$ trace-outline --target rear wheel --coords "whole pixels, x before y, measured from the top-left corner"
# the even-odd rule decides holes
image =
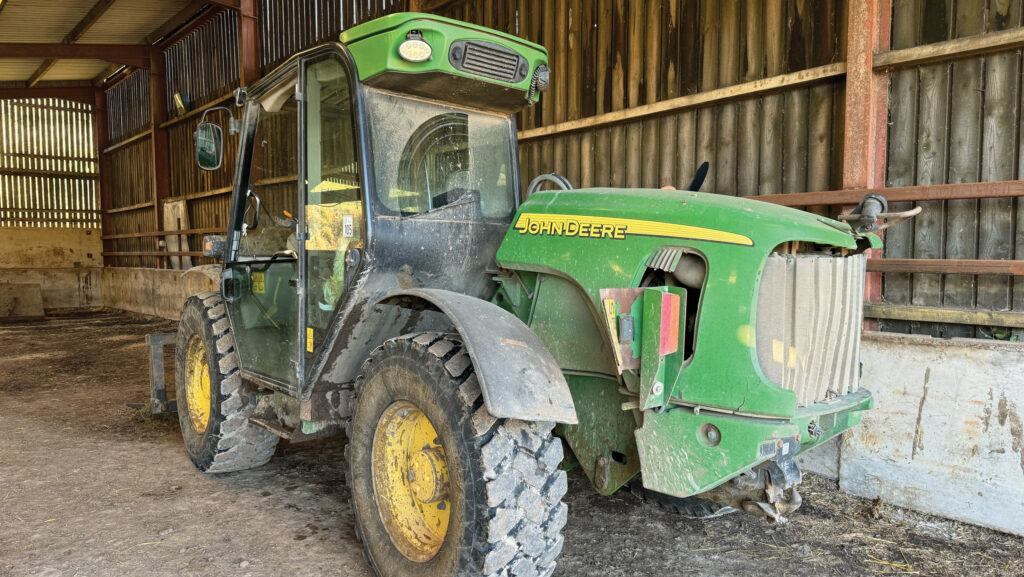
[[[373,353],[356,385],[357,405],[348,429],[347,466],[357,532],[369,563],[379,577],[436,576],[550,576],[563,543],[562,531],[568,510],[561,500],[566,490],[566,474],[558,468],[562,458],[561,442],[550,434],[553,424],[494,418],[486,410],[472,364],[457,335],[428,333],[391,339]]]
[[[175,357],[175,378],[179,423],[187,453],[197,468],[207,473],[225,473],[257,467],[266,463],[274,453],[279,437],[248,422],[259,399],[252,389],[242,381],[234,342],[222,297],[217,292],[205,292],[188,299],[184,305],[178,329]]]

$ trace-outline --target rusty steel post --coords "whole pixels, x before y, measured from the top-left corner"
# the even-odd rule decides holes
[[[848,23],[845,126],[843,157],[843,189],[884,188],[887,135],[887,104],[889,85],[888,73],[883,70],[876,72],[873,67],[874,53],[886,51],[890,48],[891,22],[891,0],[853,0],[849,2]],[[865,301],[878,303],[881,299],[881,274],[869,272],[865,292]],[[881,250],[874,250],[868,255],[872,258],[882,258]]]

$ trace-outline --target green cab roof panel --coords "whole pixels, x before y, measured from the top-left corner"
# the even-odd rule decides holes
[[[339,40],[347,45],[356,63],[360,80],[369,85],[444,100],[452,100],[452,92],[457,93],[454,99],[467,105],[513,111],[526,104],[533,75],[538,66],[547,64],[547,51],[540,45],[488,28],[434,15],[407,12],[393,14],[364,23],[342,32]],[[400,56],[398,48],[411,33],[418,33],[431,48],[431,58],[422,62],[409,62]],[[536,102],[538,94],[531,95]]]

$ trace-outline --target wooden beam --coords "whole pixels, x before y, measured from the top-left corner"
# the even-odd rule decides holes
[[[240,5],[246,1],[244,0],[207,0],[209,3],[227,8],[236,10],[240,9]]]
[[[750,198],[778,205],[794,207],[802,207],[818,205],[856,205],[868,193],[882,194],[890,202],[969,199],[984,198],[1000,198],[1024,196],[1024,180],[913,186],[887,188],[883,187],[849,190],[844,190],[757,196]]]
[[[0,88],[0,99],[46,98],[55,98],[75,101],[90,104],[94,104],[94,99],[93,88],[89,86],[63,87],[38,87]]]
[[[92,83],[94,86],[101,87],[105,84],[107,79],[114,75],[120,70],[126,71],[131,69],[123,65],[114,63],[110,65],[92,79]]]
[[[968,310],[875,304],[865,304],[864,309],[864,317],[869,318],[938,323],[1024,328],[1024,312],[1009,311]]]
[[[193,0],[145,38],[145,44],[152,45],[161,45],[163,40],[186,26],[203,11],[208,8],[208,2],[205,0]]]
[[[94,143],[97,158],[99,178],[96,183],[97,206],[101,209],[101,235],[109,232],[112,228],[111,221],[108,211],[112,204],[113,194],[111,188],[110,156],[103,152],[109,143],[108,132],[108,119],[106,93],[101,89],[94,87],[94,111],[93,115]],[[113,242],[102,240],[101,251],[107,251],[115,248]],[[107,259],[103,258],[104,267],[108,264]]]
[[[652,104],[621,110],[577,120],[569,121],[519,132],[518,136],[519,142],[616,124],[656,115],[677,112],[689,109],[712,106],[728,101],[770,93],[843,76],[846,72],[846,63],[840,62],[797,72],[775,76],[741,84],[666,100]]]
[[[1013,28],[1007,30],[971,36],[911,48],[875,53],[874,58],[874,67],[878,70],[885,70],[918,66],[956,59],[963,59],[983,54],[1012,50],[1024,46],[1024,28]]]
[[[166,48],[176,43],[187,36],[225,10],[224,8],[217,6],[211,6],[210,8],[199,13],[184,26],[181,27],[171,34],[163,38],[158,45],[162,48]]]
[[[126,206],[109,208],[110,209],[104,209],[106,213],[114,214],[119,213],[126,212],[143,209],[151,208],[153,204],[152,200],[144,202]]]
[[[149,68],[149,54],[148,47],[143,45],[123,44],[72,44],[50,43],[0,43],[0,58],[44,58],[67,59],[94,59],[110,61],[141,68]]]
[[[200,228],[198,229],[186,229],[170,231],[146,232],[103,235],[102,239],[107,240],[133,238],[161,237],[166,236],[170,233],[174,235],[205,234],[218,234],[225,233],[227,229],[221,228]]]
[[[218,106],[233,106],[234,93],[232,92],[221,96],[203,105],[171,119],[163,123],[159,128],[167,128],[193,117],[203,114],[205,111]]]
[[[0,175],[5,176],[23,177],[44,178],[61,178],[87,180],[97,179],[98,175],[94,173],[67,172],[40,170],[5,168],[0,168]]]
[[[158,256],[162,257],[179,256],[192,256],[201,257],[206,255],[200,251],[133,251],[131,252],[102,252],[101,256],[111,256],[115,257],[120,256]],[[165,236],[169,233],[163,233],[159,236]]]
[[[258,26],[256,0],[241,0],[238,29],[239,79],[239,85],[244,86],[251,84],[261,76],[259,56]]]
[[[117,142],[102,150],[104,154],[108,154],[139,140],[150,137],[152,134],[152,129],[147,129]]]
[[[113,4],[115,0],[98,0],[89,11],[72,29],[61,41],[65,44],[72,44],[78,41],[85,32],[94,25]],[[47,59],[37,68],[29,78],[27,82],[28,87],[34,86],[42,77],[56,63],[56,59]]]
[[[154,209],[154,231],[162,231],[162,208],[161,201],[169,196],[170,192],[168,134],[166,129],[160,126],[167,120],[168,115],[164,59],[161,50],[156,47],[151,48],[149,83],[150,116],[152,131],[151,161],[152,173],[152,189]]]
[[[868,259],[866,269],[870,272],[932,273],[947,274],[985,275],[1024,276],[1024,261],[1018,260],[981,260],[959,259],[935,259],[888,258],[884,259]]]

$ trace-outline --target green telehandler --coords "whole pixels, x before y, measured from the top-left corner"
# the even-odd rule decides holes
[[[548,83],[547,53],[542,47],[507,34],[431,15],[403,12],[347,29],[338,41],[303,52],[235,96],[241,115],[226,124],[238,144],[227,236],[206,238],[204,251],[218,260],[219,291],[192,296],[183,306],[176,343],[176,388],[180,424],[188,456],[205,473],[225,473],[259,466],[270,460],[280,437],[295,442],[345,432],[347,482],[365,556],[378,576],[550,575],[564,543],[566,462],[577,463],[599,493],[609,495],[629,482],[686,514],[705,517],[739,509],[779,520],[799,506],[797,455],[857,424],[873,398],[860,384],[859,348],[866,251],[882,244],[872,231],[885,199],[866,198],[851,224],[757,201],[699,193],[700,174],[689,189],[575,189],[562,175],[539,175],[522,201],[514,113],[538,100]],[[207,171],[222,165],[225,128],[205,120],[195,129],[196,162]]]

